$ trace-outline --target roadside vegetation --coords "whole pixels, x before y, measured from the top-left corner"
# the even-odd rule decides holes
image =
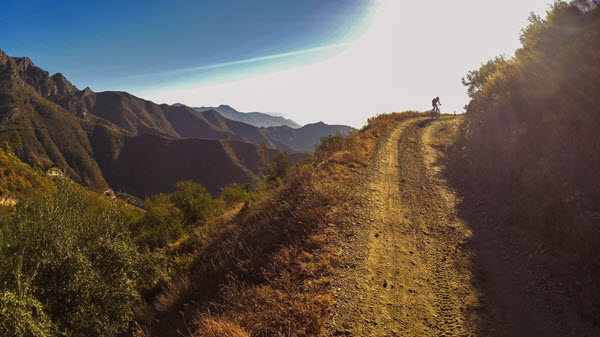
[[[548,244],[569,268],[558,271],[569,275],[582,315],[595,322],[600,322],[600,255],[596,252],[600,241],[600,157],[600,96],[598,92],[600,88],[600,13],[598,2],[574,1],[570,4],[556,0],[544,18],[532,14],[529,19],[530,23],[521,33],[522,46],[512,58],[500,56],[482,65],[480,69],[469,72],[463,80],[472,99],[469,103],[454,156],[454,172],[471,188],[485,195],[506,223],[521,227],[546,238]]]
[[[164,327],[156,323],[155,318],[184,318],[176,328],[197,336],[230,334],[267,336],[288,333],[297,335],[318,333],[329,313],[331,302],[330,276],[338,262],[337,242],[340,229],[344,227],[344,213],[354,198],[355,181],[375,150],[377,139],[385,135],[400,119],[411,117],[414,113],[381,115],[372,119],[362,130],[346,138],[339,135],[324,138],[313,155],[294,167],[286,153],[277,154],[263,170],[264,179],[261,185],[235,184],[223,187],[219,196],[213,199],[202,185],[189,181],[178,182],[172,194],[159,194],[142,201],[121,193],[116,193],[137,206],[116,198],[113,193],[94,194],[65,177],[51,178],[21,162],[7,145],[0,151],[3,191],[18,200],[16,206],[6,206],[0,225],[0,260],[4,261],[0,275],[0,336],[113,336],[126,332],[141,335],[160,332]]]

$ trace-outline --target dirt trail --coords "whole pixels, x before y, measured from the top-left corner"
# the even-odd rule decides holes
[[[455,128],[459,122],[458,118],[444,117],[433,120],[423,117],[402,121],[379,149],[373,169],[366,174],[362,199],[367,201],[355,208],[352,231],[346,233],[347,241],[343,248],[344,270],[334,282],[335,300],[327,334],[343,336],[597,336],[598,329],[580,321],[568,299],[559,289],[560,282],[529,258],[540,248],[534,239],[522,243],[515,237],[521,234],[510,230],[498,233],[499,225],[487,216],[484,207],[473,198],[459,198],[444,176],[444,153],[436,146],[446,130]],[[527,291],[533,284],[546,290]]]

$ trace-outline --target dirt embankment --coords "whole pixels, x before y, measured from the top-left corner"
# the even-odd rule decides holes
[[[356,205],[351,229],[343,246],[343,269],[334,282],[334,308],[326,334],[347,336],[600,336],[600,329],[580,320],[573,302],[562,287],[562,279],[547,266],[552,256],[544,255],[537,240],[495,221],[476,197],[460,191],[446,180],[444,150],[460,120],[449,116],[435,119],[423,117],[402,121],[391,135],[381,146],[371,170],[364,175],[362,202]]]

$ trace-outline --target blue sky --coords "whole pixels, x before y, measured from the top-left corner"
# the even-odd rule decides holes
[[[362,21],[366,17],[369,0],[331,0],[275,1],[253,0],[217,1],[8,1],[0,13],[4,29],[0,30],[0,47],[11,56],[28,56],[39,66],[51,72],[61,72],[79,87],[90,86],[95,90],[133,89],[148,86],[150,81],[156,81],[153,86],[190,80],[180,69],[195,69],[195,80],[207,82],[222,78],[231,73],[245,72],[257,67],[259,62],[246,63],[244,67],[221,67],[220,71],[210,71],[212,65],[257,58],[340,43],[359,33]],[[295,57],[296,63],[327,51],[318,49],[311,53],[304,53],[302,58]],[[270,58],[270,64],[272,69],[282,58]],[[294,59],[294,55],[286,55],[286,59]],[[197,70],[203,66],[209,69]]]
[[[431,98],[440,96],[442,113],[462,112],[462,108],[469,100],[460,80],[466,73],[499,54],[511,56],[520,45],[518,39],[520,30],[527,25],[527,18],[532,11],[544,16],[550,0],[453,0],[407,1],[403,0],[296,0],[134,1],[48,1],[4,0],[0,14],[0,48],[11,56],[28,56],[39,66],[52,73],[61,72],[80,89],[90,86],[95,91],[122,90],[158,103],[182,103],[191,106],[212,106],[228,104],[241,111],[256,111],[280,113],[302,124],[320,121],[361,127],[373,115],[395,111],[431,109]]]

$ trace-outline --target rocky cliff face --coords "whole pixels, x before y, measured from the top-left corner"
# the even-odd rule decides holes
[[[17,76],[34,89],[40,96],[57,104],[63,108],[69,113],[81,117],[85,117],[87,111],[85,107],[74,94],[79,90],[60,73],[57,73],[51,76],[48,72],[38,67],[27,57],[11,57],[0,51],[0,64],[4,69],[5,75],[9,74],[13,77]]]
[[[5,66],[9,61],[9,56],[7,56],[1,49],[0,52],[0,66]]]

